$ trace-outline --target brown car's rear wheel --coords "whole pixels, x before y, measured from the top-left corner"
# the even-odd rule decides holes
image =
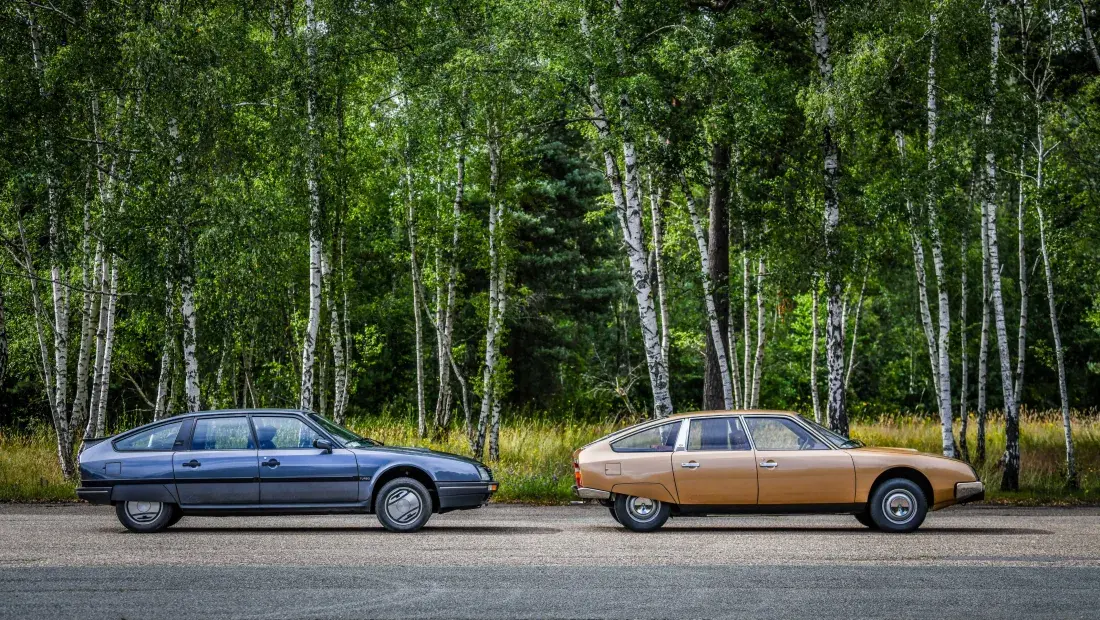
[[[670,513],[670,508],[668,504],[654,499],[623,495],[617,495],[614,509],[617,520],[626,528],[636,532],[649,532],[659,528],[668,520]]]

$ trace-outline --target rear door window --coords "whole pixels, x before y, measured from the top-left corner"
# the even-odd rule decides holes
[[[677,421],[652,427],[610,443],[612,448],[615,452],[672,452],[679,432],[682,421]]]
[[[252,450],[256,447],[248,421],[245,416],[234,417],[203,418],[196,422],[191,445],[191,450]]]
[[[692,420],[688,436],[687,449],[691,451],[744,451],[751,450],[751,445],[738,417],[720,417],[718,418],[699,418]]]

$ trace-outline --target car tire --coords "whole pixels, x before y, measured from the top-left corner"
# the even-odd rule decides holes
[[[388,481],[376,495],[375,511],[379,521],[388,531],[402,533],[415,532],[426,524],[432,513],[432,502],[430,494],[423,484],[414,479],[403,477]]]
[[[869,513],[875,525],[884,532],[905,533],[914,531],[922,524],[927,513],[927,502],[924,492],[915,482],[901,477],[885,481],[873,491],[869,504]]]
[[[181,509],[177,507],[173,512],[171,519],[167,522],[166,527],[171,527],[178,523],[184,516]]]
[[[158,502],[133,501],[116,502],[116,515],[123,526],[134,533],[152,533],[160,531],[172,524],[172,520],[179,511],[175,504]]]
[[[854,516],[857,521],[864,526],[873,529],[878,529],[876,524],[867,511],[865,511],[860,513],[856,513]]]
[[[621,525],[634,532],[646,532],[653,531],[661,527],[668,520],[670,513],[670,507],[667,503],[652,499],[625,495],[617,495],[615,505],[615,516]]]
[[[615,521],[617,523],[621,523],[616,513],[616,509],[614,505],[612,505],[608,507],[610,513],[612,517]]]

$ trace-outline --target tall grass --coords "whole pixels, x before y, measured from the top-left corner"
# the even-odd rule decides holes
[[[1046,504],[1100,502],[1100,416],[1093,412],[1075,413],[1074,433],[1081,490],[1070,494],[1064,490],[1064,444],[1059,414],[1026,412],[1021,422],[1021,492],[1005,493],[999,491],[1001,472],[998,462],[1004,450],[1004,426],[999,417],[991,416],[987,429],[986,459],[974,465],[989,489],[987,497],[993,501]],[[501,459],[490,465],[502,485],[496,500],[559,504],[570,500],[572,481],[571,453],[577,448],[626,425],[626,423],[556,420],[534,417],[513,421],[501,427]],[[0,501],[57,501],[74,499],[74,484],[61,478],[51,429],[45,425],[20,433],[0,431]],[[870,445],[907,447],[933,453],[940,452],[940,430],[936,419],[897,415],[853,423],[852,436]],[[462,430],[452,430],[430,439],[418,439],[415,423],[407,418],[384,416],[354,420],[351,429],[390,445],[426,447],[458,454],[470,453]],[[971,420],[967,439],[972,460],[976,455],[976,422]]]

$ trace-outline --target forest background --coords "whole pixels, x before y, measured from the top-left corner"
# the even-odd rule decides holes
[[[1100,490],[1100,193],[1100,58],[1092,32],[1100,6],[1084,0],[909,0],[882,2],[723,0],[216,0],[194,1],[4,0],[0,22],[0,499],[71,498],[76,453],[84,436],[100,436],[183,411],[237,406],[313,409],[375,437],[480,455],[499,466],[505,499],[566,500],[571,449],[629,422],[694,409],[792,409],[866,441],[910,446],[970,460],[1003,499],[1090,502]]]

